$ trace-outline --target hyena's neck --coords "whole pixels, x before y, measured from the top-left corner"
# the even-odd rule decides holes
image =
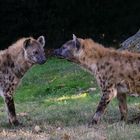
[[[87,70],[92,74],[96,75],[97,71],[97,62],[93,61],[94,62],[90,61],[92,62],[88,61],[86,62],[85,60],[85,62],[81,62],[80,64],[83,68]]]
[[[98,44],[93,42],[91,45],[93,46],[90,46],[89,44],[88,48],[85,47],[79,56],[79,58],[78,58],[80,62],[81,65],[91,73],[95,75],[96,75],[97,71],[97,64],[106,57],[107,54],[108,56],[109,51],[105,48]]]
[[[25,57],[24,59],[23,54],[19,54],[16,59],[17,60],[12,60],[14,64],[13,69],[12,67],[13,72],[17,77],[17,78],[21,79],[24,75],[32,66],[32,64],[25,60]]]
[[[23,77],[26,72],[30,69],[32,65],[31,65],[27,62],[22,62],[21,64],[20,62],[20,66],[18,62],[18,64],[15,64],[15,66],[14,71],[16,76],[20,79]]]

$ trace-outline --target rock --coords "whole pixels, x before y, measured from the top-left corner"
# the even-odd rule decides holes
[[[135,34],[127,39],[122,43],[120,44],[121,48],[119,49],[120,51],[123,50],[127,50],[133,52],[138,52],[139,54],[140,50],[140,28],[139,31]]]
[[[39,133],[37,132],[41,132],[41,130],[40,126],[36,125],[34,128],[34,132]]]

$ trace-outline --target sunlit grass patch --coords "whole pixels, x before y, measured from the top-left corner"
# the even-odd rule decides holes
[[[44,101],[45,103],[50,102],[58,102],[56,103],[61,102],[66,102],[72,100],[70,101],[75,100],[85,98],[88,96],[87,93],[82,93],[84,94],[73,95],[69,96],[71,95],[67,96],[66,95],[61,97],[55,98],[51,98],[47,99]]]

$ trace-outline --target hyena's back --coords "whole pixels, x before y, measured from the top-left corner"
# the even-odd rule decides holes
[[[114,52],[115,53],[111,52],[113,53],[109,55],[100,60],[97,64],[98,71],[100,74],[99,78],[101,78],[101,84],[103,84],[102,81],[106,82],[107,85],[107,82],[111,84],[121,84],[125,85],[128,89],[128,92],[136,92],[140,94],[140,60],[140,56],[139,54],[135,54],[127,52],[123,53],[125,52],[120,53]]]

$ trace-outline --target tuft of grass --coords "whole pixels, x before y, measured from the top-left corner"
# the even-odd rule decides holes
[[[19,87],[17,88],[15,96],[16,108],[18,118],[24,125],[17,127],[9,126],[6,122],[6,115],[4,111],[4,105],[2,100],[0,100],[1,107],[0,108],[0,139],[11,139],[15,140],[24,139],[37,139],[60,140],[89,140],[93,139],[98,140],[103,140],[107,139],[111,140],[140,139],[140,135],[139,133],[140,129],[139,124],[125,124],[119,121],[120,115],[118,108],[118,104],[116,98],[110,103],[106,112],[99,125],[94,126],[91,128],[87,127],[88,122],[91,118],[95,111],[97,106],[100,99],[100,91],[95,80],[93,76],[83,70],[78,66],[65,60],[61,60],[54,58],[50,58],[45,64],[41,66],[39,65],[35,66],[30,70],[27,73],[24,77]],[[137,116],[140,108],[139,99],[134,97],[132,98],[128,97],[129,119],[132,119]],[[35,131],[36,126],[40,126],[40,131],[38,132]],[[92,88],[94,90],[89,90]]]

